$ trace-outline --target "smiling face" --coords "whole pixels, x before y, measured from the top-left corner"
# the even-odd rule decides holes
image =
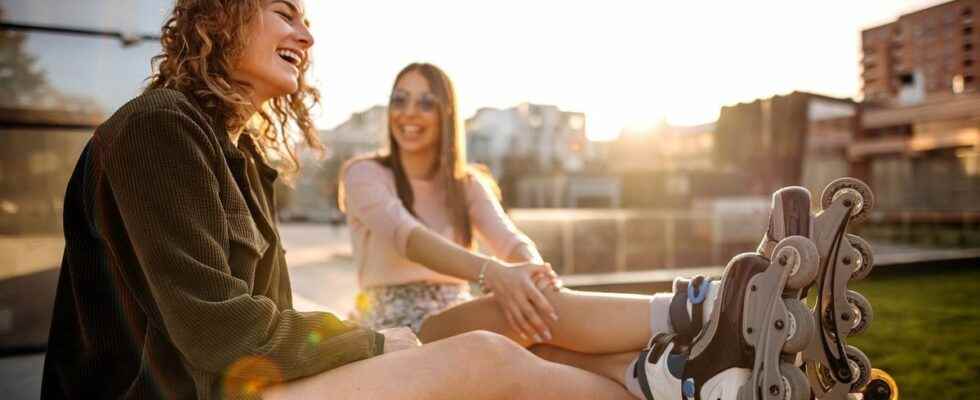
[[[249,38],[232,74],[233,79],[245,82],[251,87],[253,104],[260,104],[271,98],[287,95],[299,90],[299,80],[308,59],[308,53],[314,42],[306,24],[303,0],[264,0],[259,13],[252,21],[249,27]]]
[[[428,153],[435,157],[440,141],[441,129],[439,107],[439,102],[432,92],[430,84],[422,74],[415,69],[406,73],[396,82],[389,106],[389,124],[391,132],[401,152],[406,153]]]

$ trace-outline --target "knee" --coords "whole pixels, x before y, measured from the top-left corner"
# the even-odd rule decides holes
[[[456,336],[450,340],[458,340],[455,348],[460,350],[461,361],[458,365],[468,365],[473,368],[470,372],[475,376],[482,377],[493,376],[495,381],[493,389],[499,398],[525,398],[524,393],[530,389],[527,374],[534,371],[541,360],[532,353],[507,337],[487,331],[473,331]]]
[[[437,313],[428,316],[422,320],[419,328],[418,337],[422,343],[429,343],[444,338],[440,329],[441,324],[439,321],[441,313]]]
[[[484,369],[491,374],[498,374],[503,370],[519,365],[524,365],[538,359],[532,353],[507,337],[488,331],[473,331],[455,336],[449,340],[455,341],[453,348],[457,350],[457,356],[480,369]],[[478,363],[472,363],[475,359]]]

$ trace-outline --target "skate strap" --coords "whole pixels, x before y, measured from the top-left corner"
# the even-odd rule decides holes
[[[703,326],[703,304],[710,289],[710,281],[703,276],[699,275],[690,280],[678,279],[674,281],[674,296],[669,307],[669,311],[671,324],[678,335],[678,340],[688,346],[700,332]],[[691,303],[691,314],[688,313],[687,304]],[[685,283],[687,287],[683,288]]]
[[[647,363],[647,358],[652,349],[646,349],[641,351],[638,356],[634,366],[634,379],[635,377],[646,400],[655,400],[652,394],[645,367]]]
[[[669,344],[673,341],[676,336],[675,334],[659,333],[652,338],[647,348],[640,352],[635,362],[633,370],[634,376],[637,380],[646,400],[655,400],[652,394],[648,377],[646,371],[646,364],[656,364]]]

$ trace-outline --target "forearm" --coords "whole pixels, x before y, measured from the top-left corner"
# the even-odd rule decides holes
[[[510,254],[507,254],[506,261],[519,263],[520,262],[529,262],[542,263],[543,260],[536,248],[529,244],[522,242],[513,248]]]
[[[411,231],[408,238],[406,250],[406,255],[409,260],[423,265],[437,272],[467,280],[474,281],[478,279],[482,267],[487,261],[487,257],[472,252],[442,237],[423,227],[417,227]]]

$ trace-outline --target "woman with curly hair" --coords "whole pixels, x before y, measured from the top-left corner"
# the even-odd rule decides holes
[[[155,71],[145,92],[120,108],[99,127],[81,155],[67,188],[64,206],[64,230],[66,240],[43,375],[42,398],[254,398],[279,395],[300,398],[572,398],[630,398],[620,384],[584,370],[544,361],[502,336],[485,332],[467,333],[422,346],[408,329],[375,331],[342,320],[327,312],[296,312],[292,307],[290,281],[277,225],[273,188],[280,169],[296,170],[291,134],[300,133],[308,146],[319,147],[308,110],[319,97],[305,79],[314,40],[309,32],[302,0],[178,0],[162,31],[162,54],[154,58]]]

